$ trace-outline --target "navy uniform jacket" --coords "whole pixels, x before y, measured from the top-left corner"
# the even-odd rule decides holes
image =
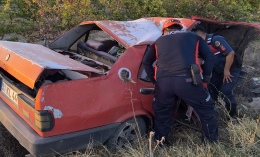
[[[219,53],[224,54],[222,55],[226,55],[233,51],[233,50],[229,44],[228,43],[223,36],[218,35],[214,34],[207,34],[206,39],[206,41],[210,48],[213,52],[215,55]]]
[[[223,73],[226,61],[226,57],[230,52],[234,51],[232,48],[223,36],[215,34],[207,34],[206,39],[206,41],[215,56],[214,63],[214,70],[212,71],[219,73]],[[242,61],[236,54],[235,57],[231,67],[231,69],[240,69],[242,64]]]
[[[210,76],[213,68],[214,60],[214,56],[206,42],[200,37],[193,32],[183,31],[174,31],[168,35],[164,35],[158,38],[155,43],[148,47],[144,56],[142,63],[148,76],[150,80],[155,81],[155,77],[157,79],[165,77],[169,77],[174,76],[177,74],[181,74],[189,72],[190,66],[192,64],[199,64],[198,59],[199,55],[204,61],[205,68],[203,70],[203,76]],[[154,69],[152,65],[157,59],[156,66],[156,73],[154,73]]]

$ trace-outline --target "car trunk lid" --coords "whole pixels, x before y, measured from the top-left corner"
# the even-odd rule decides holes
[[[102,73],[101,71],[90,67],[72,59],[68,57],[51,50],[41,45],[35,44],[24,43],[18,42],[0,41],[0,64],[1,68],[29,87],[33,89],[36,81],[41,74],[45,69],[52,69],[69,70],[76,71],[89,72],[98,73],[98,74]]]

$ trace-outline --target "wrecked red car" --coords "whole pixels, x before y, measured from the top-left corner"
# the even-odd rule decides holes
[[[45,156],[65,153],[86,148],[89,143],[97,144],[106,144],[111,148],[115,143],[122,148],[126,140],[130,141],[136,138],[138,134],[134,131],[138,126],[142,136],[153,123],[153,114],[151,106],[153,95],[140,94],[140,89],[153,88],[153,84],[147,79],[146,74],[141,64],[143,56],[148,45],[154,42],[161,34],[162,23],[169,18],[143,18],[131,21],[93,21],[83,22],[62,35],[46,46],[27,43],[0,41],[0,82],[1,86],[0,99],[0,121],[6,128],[33,156]],[[213,21],[194,17],[191,19],[177,18],[183,25],[185,30],[189,31],[199,23],[205,27],[209,33],[216,32],[226,37],[237,53],[242,57],[246,46],[259,34],[260,26],[251,24]],[[189,126],[195,126],[200,131],[199,124],[192,125],[178,118],[187,116],[187,105],[184,110],[176,112],[173,117],[177,122]],[[189,119],[193,116],[191,112]]]

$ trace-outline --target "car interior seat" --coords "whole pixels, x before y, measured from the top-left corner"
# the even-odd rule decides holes
[[[108,53],[107,52],[115,45],[117,45],[117,42],[112,40],[107,40],[99,42],[100,41],[92,40],[87,40],[87,42],[79,42],[78,45],[77,43],[78,53],[82,53],[82,52],[89,57],[96,60],[100,60],[99,56],[100,57],[106,59],[115,63],[117,59],[116,57]],[[93,54],[97,57],[95,58],[93,58],[93,55],[89,55],[92,54]],[[90,54],[86,54],[86,53],[90,53]]]

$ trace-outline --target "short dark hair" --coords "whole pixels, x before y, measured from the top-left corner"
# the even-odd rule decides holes
[[[206,33],[206,31],[202,26],[198,25],[194,27],[191,31],[196,32],[200,31],[201,32]]]

